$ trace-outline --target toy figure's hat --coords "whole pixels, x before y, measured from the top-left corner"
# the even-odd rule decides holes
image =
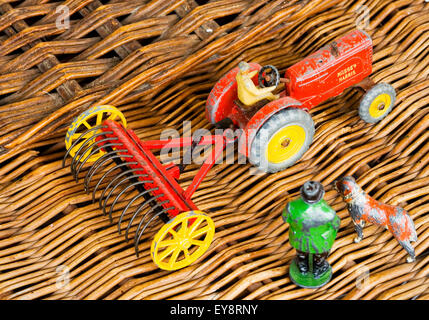
[[[324,195],[325,192],[323,187],[322,184],[316,181],[308,181],[301,187],[300,191],[302,199],[307,203],[312,204],[312,203],[316,203],[322,199]]]

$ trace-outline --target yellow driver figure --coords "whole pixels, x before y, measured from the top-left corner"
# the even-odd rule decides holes
[[[250,67],[248,63],[241,61],[238,66],[239,71],[236,77],[237,85],[238,97],[241,102],[246,106],[250,106],[263,99],[274,100],[278,99],[279,95],[272,94],[272,91],[277,87],[274,86],[263,88],[256,87],[252,80],[252,79],[258,71],[256,70],[250,72]]]

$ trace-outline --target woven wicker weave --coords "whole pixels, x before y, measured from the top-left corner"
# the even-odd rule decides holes
[[[0,297],[4,299],[164,299],[429,299],[429,88],[429,4],[422,0],[274,1],[246,0],[197,1],[191,0],[71,0],[54,2],[47,0],[0,0]],[[117,105],[141,139],[157,139],[163,128],[181,128],[183,120],[192,120],[192,127],[212,129],[204,115],[205,99],[217,79],[242,60],[275,65],[282,71],[325,44],[355,28],[366,10],[369,14],[369,24],[364,27],[374,40],[373,80],[391,83],[397,91],[397,103],[390,115],[375,126],[359,120],[357,109],[361,94],[351,89],[310,111],[317,127],[314,142],[301,161],[284,171],[269,175],[250,175],[250,164],[220,164],[212,168],[192,200],[214,219],[217,231],[210,249],[197,263],[176,272],[161,271],[153,264],[149,252],[150,242],[161,223],[154,224],[140,246],[141,256],[137,260],[131,243],[127,244],[79,185],[75,183],[68,168],[61,168],[66,128],[75,116],[95,104]],[[321,181],[327,189],[325,198],[341,218],[341,226],[329,260],[335,272],[330,283],[318,290],[297,288],[288,278],[288,265],[295,254],[288,242],[287,226],[280,217],[285,202],[298,194],[299,187],[309,179]],[[417,261],[409,264],[405,262],[406,254],[389,232],[372,225],[365,227],[365,239],[356,245],[352,224],[344,204],[330,183],[344,174],[353,174],[368,193],[380,201],[403,206],[414,219],[419,239],[415,245]],[[71,13],[70,28],[57,28],[58,5],[66,5]],[[186,187],[199,168],[191,164],[181,180]],[[66,281],[68,271],[70,282],[58,287],[59,281]]]

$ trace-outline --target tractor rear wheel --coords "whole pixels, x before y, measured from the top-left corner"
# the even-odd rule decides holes
[[[296,108],[291,107],[282,110],[270,117],[259,129],[251,144],[249,156],[249,161],[263,171],[273,173],[290,167],[298,161],[308,149],[312,142],[315,130],[313,121],[310,115],[306,111]]]
[[[374,123],[379,121],[386,117],[390,112],[392,108],[395,103],[396,97],[395,89],[390,85],[386,83],[379,83],[374,86],[366,92],[362,99],[360,103],[359,110],[359,114],[361,119],[368,123]]]

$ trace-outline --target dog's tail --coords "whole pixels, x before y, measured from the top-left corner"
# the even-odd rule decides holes
[[[401,241],[406,241],[413,242],[417,241],[417,234],[415,228],[414,223],[412,219],[409,215],[406,210],[396,205],[394,214],[388,216],[389,221],[388,223],[390,231],[394,234],[397,239]]]
[[[407,220],[407,223],[410,229],[410,236],[409,241],[416,242],[417,240],[417,235],[414,223],[412,219],[409,215],[407,211],[405,210],[403,211],[405,219]]]

